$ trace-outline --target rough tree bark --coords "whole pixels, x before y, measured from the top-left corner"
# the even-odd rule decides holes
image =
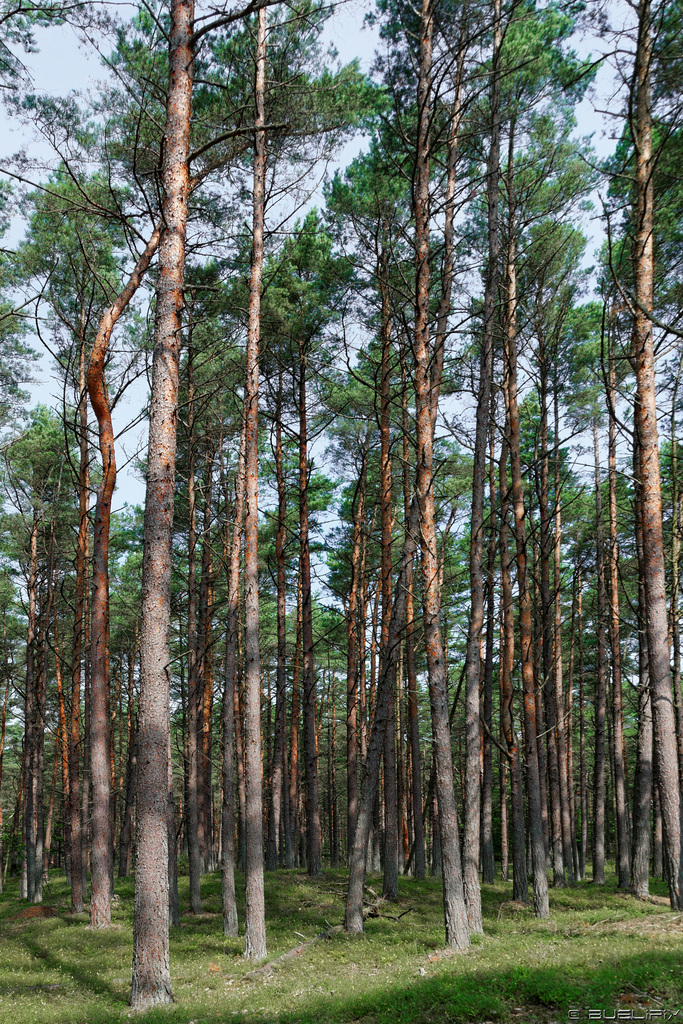
[[[418,131],[413,202],[415,219],[416,301],[414,338],[417,470],[416,492],[420,511],[421,537],[421,565],[425,643],[429,681],[443,875],[444,911],[447,944],[457,948],[467,948],[469,944],[469,926],[463,888],[457,809],[455,798],[447,697],[446,667],[441,630],[434,486],[433,441],[444,345],[436,347],[431,373],[429,287],[430,280],[429,193],[431,142],[430,138],[434,13],[432,0],[422,0],[419,46],[418,101]]]
[[[91,928],[105,928],[111,924],[111,879],[113,875],[113,839],[110,806],[111,793],[110,736],[109,583],[108,563],[111,507],[116,478],[115,446],[109,399],[104,374],[109,342],[114,326],[132,299],[158,246],[160,230],[156,227],[125,286],[101,319],[88,366],[87,383],[90,402],[98,422],[100,451],[102,463],[102,478],[97,494],[93,541],[93,582],[91,616],[91,705],[90,752],[92,799],[91,881],[90,924]]]
[[[616,425],[614,404],[616,397],[616,369],[613,342],[610,330],[607,384],[609,421],[608,438],[609,520],[609,592],[610,614],[609,629],[612,669],[612,732],[614,752],[614,782],[617,844],[617,875],[619,888],[628,889],[630,881],[630,857],[625,773],[622,698],[622,675],[619,604],[619,555],[617,535],[616,452]]]
[[[134,940],[131,1004],[136,1010],[172,1002],[168,936],[169,919],[167,826],[170,645],[170,599],[179,361],[189,183],[188,162],[189,154],[193,57],[192,35],[194,11],[193,0],[172,0],[169,46],[169,72],[162,170],[163,197],[152,380],[142,566],[141,671],[138,732],[139,750],[137,800]]]
[[[546,860],[541,807],[541,793],[537,738],[537,716],[532,641],[531,603],[528,588],[526,526],[520,450],[520,429],[517,396],[517,348],[516,325],[517,303],[513,143],[515,126],[511,126],[508,166],[508,196],[510,211],[508,232],[506,328],[505,332],[506,384],[506,402],[508,439],[511,467],[511,492],[514,515],[519,599],[519,621],[524,712],[529,834],[533,871],[534,909],[537,917],[549,917],[548,889],[546,871]]]
[[[245,469],[245,425],[243,416],[240,437],[239,452],[235,486],[234,519],[227,577],[226,641],[222,719],[223,730],[222,773],[222,819],[221,878],[223,929],[225,935],[238,936],[238,920],[235,896],[234,784],[235,760],[237,675],[237,655],[239,628],[239,575],[244,503]],[[239,757],[241,753],[241,744],[237,744]]]
[[[254,160],[253,177],[253,232],[249,300],[245,400],[245,523],[244,548],[245,626],[245,711],[246,867],[245,957],[259,959],[266,956],[266,942],[263,861],[263,829],[260,701],[261,695],[261,669],[259,641],[258,542],[258,427],[260,300],[263,260],[266,154],[265,111],[266,12],[264,7],[258,11],[256,53]]]
[[[632,344],[637,384],[635,419],[640,455],[640,475],[649,678],[655,743],[656,767],[662,816],[669,888],[672,909],[683,909],[683,831],[676,733],[668,639],[663,535],[653,335],[652,323],[647,314],[653,305],[654,257],[653,239],[654,167],[652,149],[652,117],[650,75],[652,52],[649,0],[641,0],[638,6],[638,38],[632,87],[634,114],[631,127],[636,157],[636,200],[634,212],[635,225],[633,253],[635,288],[635,305]]]

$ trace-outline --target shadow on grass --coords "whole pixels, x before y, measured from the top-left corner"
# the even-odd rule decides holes
[[[48,968],[63,976],[67,975],[80,987],[89,991],[94,995],[106,997],[112,1004],[126,1005],[127,1001],[112,985],[98,977],[95,968],[90,971],[76,964],[66,956],[62,957],[48,947],[42,944],[30,934],[25,933],[17,938],[18,943],[22,944],[31,955],[38,959]],[[106,937],[106,932],[98,932],[97,940],[100,944]],[[120,934],[116,934],[114,941],[120,942]],[[16,991],[16,986],[12,986],[12,990]],[[32,986],[27,986],[28,991]]]
[[[680,952],[652,951],[646,956],[622,957],[618,964],[574,966],[571,977],[551,967],[520,965],[503,972],[480,969],[468,957],[466,969],[458,969],[458,954],[447,962],[455,968],[442,967],[436,976],[428,978],[417,977],[412,985],[392,987],[389,980],[383,992],[355,996],[347,991],[345,995],[309,995],[301,998],[300,1004],[281,1012],[235,1011],[220,1005],[211,1014],[181,1005],[144,1014],[145,1024],[156,1022],[218,1024],[237,1019],[250,1024],[427,1024],[464,1024],[468,1022],[488,1023],[545,1024],[568,1021],[568,1010],[574,1010],[573,1020],[587,1022],[589,1009],[605,1010],[611,1015],[621,1005],[632,1008],[635,1016],[644,1019],[646,1010],[683,1009]],[[254,986],[252,1003],[259,1002],[258,988]]]

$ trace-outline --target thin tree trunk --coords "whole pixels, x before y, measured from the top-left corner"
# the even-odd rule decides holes
[[[283,791],[286,719],[286,667],[287,653],[286,630],[286,569],[285,558],[287,501],[282,452],[282,372],[279,376],[275,428],[276,432],[275,455],[278,496],[278,514],[276,542],[277,596],[277,650],[275,728],[268,828],[268,842],[266,858],[266,869],[272,871],[277,869]]]
[[[619,598],[617,522],[616,470],[616,425],[614,413],[614,404],[616,397],[616,371],[612,337],[609,338],[608,396],[609,423],[608,444],[609,510],[609,564],[610,638],[612,669],[612,730],[614,754],[614,779],[617,847],[617,879],[620,888],[628,889],[630,881],[630,857],[627,810],[627,795],[625,777],[622,694],[622,678],[619,609]]]
[[[188,389],[188,508],[187,647],[188,651],[187,740],[187,802],[186,807],[190,908],[193,914],[201,914],[201,856],[199,826],[199,751],[198,747],[200,704],[200,677],[197,653],[197,599],[196,566],[197,529],[196,516],[195,443],[194,356],[192,340],[193,330],[192,305],[188,311],[187,385]]]
[[[585,680],[583,642],[582,583],[581,568],[578,564],[577,571],[577,636],[579,659],[579,704],[580,720],[579,753],[580,758],[579,775],[581,818],[580,868],[581,878],[585,878],[588,846],[588,797],[585,724]]]
[[[71,889],[71,914],[83,913],[85,895],[83,854],[83,839],[81,825],[81,793],[79,781],[81,710],[81,680],[83,671],[85,586],[88,542],[88,489],[89,483],[87,425],[87,398],[85,344],[85,312],[81,316],[81,329],[79,357],[79,461],[78,484],[79,524],[76,551],[76,573],[74,603],[71,692],[71,710],[69,726],[69,792],[68,837]]]
[[[361,467],[352,505],[353,525],[353,536],[351,558],[351,575],[346,613],[347,629],[347,706],[346,710],[347,746],[347,847],[349,851],[353,848],[358,809],[358,760],[359,690],[360,674],[359,599],[361,583],[361,560],[367,478],[367,444],[361,450]]]
[[[306,847],[307,873],[314,878],[321,873],[321,835],[318,788],[318,773],[316,735],[316,676],[313,641],[311,573],[309,539],[306,377],[307,356],[304,343],[300,340],[299,347],[299,514],[300,540],[301,610],[301,632],[303,671],[303,735],[306,776]]]
[[[487,559],[486,600],[487,616],[486,645],[483,688],[483,720],[484,728],[482,760],[481,842],[482,882],[493,885],[495,878],[495,863],[493,841],[492,801],[493,793],[493,753],[492,749],[493,721],[493,679],[494,657],[495,603],[496,516],[494,425],[492,418],[489,427],[489,534]]]
[[[633,798],[633,843],[631,863],[630,891],[639,898],[647,898],[649,894],[650,845],[651,814],[653,793],[653,732],[651,698],[649,685],[647,636],[645,619],[646,609],[644,579],[644,559],[642,525],[641,497],[638,482],[640,478],[639,451],[636,436],[633,457],[636,486],[635,495],[636,540],[638,563],[638,658],[639,662],[637,751]]]
[[[243,758],[239,717],[239,705],[237,681],[237,653],[239,637],[239,576],[245,481],[245,445],[246,441],[245,420],[243,416],[241,429],[235,487],[234,519],[230,548],[227,587],[226,641],[222,719],[222,811],[221,878],[223,929],[225,936],[238,936],[238,918],[235,895],[235,852],[234,801],[235,748],[236,745],[238,765]],[[238,771],[238,784],[241,791],[243,772]]]
[[[554,491],[555,513],[554,550],[554,613],[553,636],[553,679],[558,758],[560,777],[560,794],[563,858],[570,885],[574,883],[574,871],[571,786],[569,780],[568,749],[571,745],[571,728],[567,734],[565,722],[565,704],[563,690],[562,623],[561,532],[560,428],[557,365],[554,386]],[[557,363],[557,352],[554,359]]]
[[[606,696],[606,658],[605,627],[606,609],[604,577],[604,558],[602,532],[602,508],[599,445],[597,420],[593,418],[593,433],[595,464],[596,524],[596,551],[598,592],[597,613],[597,667],[595,689],[595,732],[593,826],[593,884],[604,884],[605,850],[605,718]]]
[[[414,874],[417,879],[424,879],[426,872],[425,841],[422,802],[422,788],[417,690],[417,673],[415,651],[414,594],[413,590],[414,564],[414,553],[406,563],[406,604],[405,651],[407,686],[407,708],[411,757],[411,785],[413,814],[414,850]],[[403,456],[404,522],[407,530],[410,515],[411,493],[411,434],[408,409],[407,374],[405,362],[405,345],[401,345]]]
[[[394,690],[404,621],[407,591],[405,585],[408,567],[414,555],[419,522],[419,507],[417,501],[413,500],[410,516],[407,526],[401,559],[397,574],[393,598],[386,657],[383,662],[376,694],[375,709],[366,759],[363,768],[363,777],[359,810],[354,841],[349,857],[349,880],[345,916],[345,931],[355,935],[363,931],[363,892],[365,880],[368,843],[372,826],[373,810],[379,783],[379,771],[389,713],[390,694]]]
[[[29,543],[28,608],[24,712],[25,729],[24,750],[25,759],[24,774],[24,814],[23,825],[25,840],[26,878],[26,897],[31,903],[35,896],[36,851],[35,796],[36,700],[36,647],[37,625],[37,572],[38,550],[38,512],[34,509]]]
[[[506,398],[508,425],[508,440],[511,464],[512,500],[514,513],[519,601],[519,620],[525,728],[526,769],[529,827],[533,872],[534,908],[537,917],[549,917],[549,910],[546,860],[541,809],[541,792],[537,740],[537,716],[532,643],[531,605],[527,579],[527,551],[525,514],[520,449],[520,429],[517,396],[517,348],[516,325],[517,291],[516,283],[515,208],[513,182],[514,169],[513,156],[514,124],[510,128],[508,199],[511,210],[508,243],[507,302],[505,342],[506,346]]]
[[[430,138],[432,54],[434,19],[432,0],[423,0],[420,26],[418,93],[418,131],[414,196],[416,263],[416,307],[414,343],[417,463],[417,491],[421,528],[421,564],[425,642],[429,681],[443,873],[444,911],[447,944],[456,948],[468,948],[469,942],[468,911],[465,904],[448,714],[446,665],[441,630],[434,486],[433,441],[439,390],[439,353],[435,352],[434,370],[430,374],[429,256],[430,252],[429,219]],[[470,891],[470,914],[476,902],[476,892]]]
[[[513,861],[513,899],[522,903],[528,903],[528,889],[523,790],[519,747],[513,719],[513,679],[515,633],[508,518],[509,502],[509,491],[507,473],[508,442],[505,436],[502,441],[499,468],[499,487],[501,495],[500,530],[499,539],[500,559],[502,628],[503,638],[500,671],[500,693],[501,725],[510,763]]]
[[[465,726],[466,732],[466,756],[463,858],[464,864],[464,887],[470,931],[482,934],[483,928],[478,872],[480,837],[480,725],[479,692],[482,635],[484,624],[484,577],[483,573],[484,505],[486,474],[486,448],[490,415],[494,336],[496,317],[500,244],[499,195],[500,149],[500,54],[502,41],[501,0],[494,0],[493,49],[490,82],[491,112],[491,136],[487,167],[488,251],[477,403],[472,492],[469,565],[471,596],[471,609],[466,658]]]
[[[380,436],[380,489],[381,557],[380,576],[382,608],[380,634],[380,674],[387,652],[392,596],[392,480],[391,457],[391,339],[392,325],[389,286],[388,226],[385,221],[382,225],[382,237],[377,266],[377,274],[381,299]],[[398,816],[395,737],[396,701],[395,688],[389,696],[388,717],[384,737],[384,825],[383,894],[387,899],[398,899]]]
[[[554,885],[561,888],[566,884],[562,837],[562,816],[560,790],[560,768],[557,741],[556,712],[553,679],[553,653],[554,603],[551,599],[550,586],[551,528],[549,504],[549,464],[548,441],[547,388],[548,375],[544,336],[542,330],[538,330],[538,356],[540,367],[540,450],[539,454],[540,472],[539,504],[540,508],[540,583],[541,611],[540,620],[542,643],[541,657],[543,694],[546,720],[546,731],[551,819],[551,837]]]

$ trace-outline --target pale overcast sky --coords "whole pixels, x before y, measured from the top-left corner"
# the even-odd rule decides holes
[[[73,90],[86,92],[107,75],[94,48],[79,40],[69,25],[35,30],[38,52],[21,56],[32,79],[34,90],[58,96]],[[371,6],[369,0],[345,0],[329,23],[328,36],[336,48],[343,64],[359,56],[363,70],[369,71],[377,38],[377,32],[363,27],[364,18]],[[580,135],[593,134],[593,145],[599,157],[613,150],[612,136],[619,126],[614,120],[608,121],[593,110],[593,100],[588,98],[578,108]],[[129,453],[145,441],[146,426],[138,426],[120,443],[118,460],[121,467],[116,502],[141,503],[144,498],[144,486],[131,471],[124,468],[124,445]],[[46,145],[26,135],[26,129],[7,116],[0,123],[0,162],[26,146],[29,154],[47,161],[52,155]],[[40,379],[32,390],[33,400],[53,404],[54,397],[61,402],[61,387],[51,378],[50,361],[46,356],[37,375]],[[146,383],[140,382],[116,411],[115,428],[120,430],[135,414],[144,398]],[[345,149],[340,162],[345,165],[361,149],[362,141],[357,139]],[[16,221],[4,241],[6,245],[16,244],[20,237],[21,225]],[[597,84],[599,93],[609,92],[610,70],[604,70]],[[576,45],[582,54],[591,49],[598,53],[597,41],[584,41]],[[133,7],[122,3],[119,8],[123,16]],[[595,224],[594,242],[599,240],[599,227]]]

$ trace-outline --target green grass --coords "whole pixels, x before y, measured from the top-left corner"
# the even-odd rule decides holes
[[[511,885],[483,886],[485,937],[476,939],[467,954],[445,951],[440,880],[401,879],[399,904],[382,904],[382,914],[403,915],[399,922],[384,916],[368,921],[364,936],[335,935],[250,981],[243,976],[255,967],[243,959],[243,939],[225,939],[221,932],[219,876],[206,876],[201,887],[206,914],[198,919],[183,913],[181,928],[171,930],[171,961],[175,1006],[137,1016],[128,1007],[132,950],[132,880],[116,880],[118,904],[113,914],[115,925],[109,932],[90,932],[85,914],[71,919],[64,877],[55,874],[46,889],[45,904],[58,912],[54,917],[25,920],[16,916],[25,906],[18,898],[16,882],[10,881],[0,899],[0,1024],[118,1024],[135,1019],[151,1024],[213,1024],[240,1020],[250,1024],[427,1024],[434,1022],[511,1022],[537,1024],[567,1021],[569,1008],[581,1010],[577,1020],[587,1020],[587,1009],[630,1009],[646,1018],[646,1010],[683,1011],[683,916],[668,911],[661,882],[651,886],[660,899],[656,904],[639,902],[608,885],[596,889],[586,882],[566,890],[551,890],[551,919],[538,923],[530,910],[511,905]],[[269,960],[306,939],[343,920],[344,872],[328,872],[313,882],[301,872],[283,872],[266,876]],[[181,909],[189,905],[188,878],[180,878]],[[381,880],[371,878],[368,883],[379,890]]]

